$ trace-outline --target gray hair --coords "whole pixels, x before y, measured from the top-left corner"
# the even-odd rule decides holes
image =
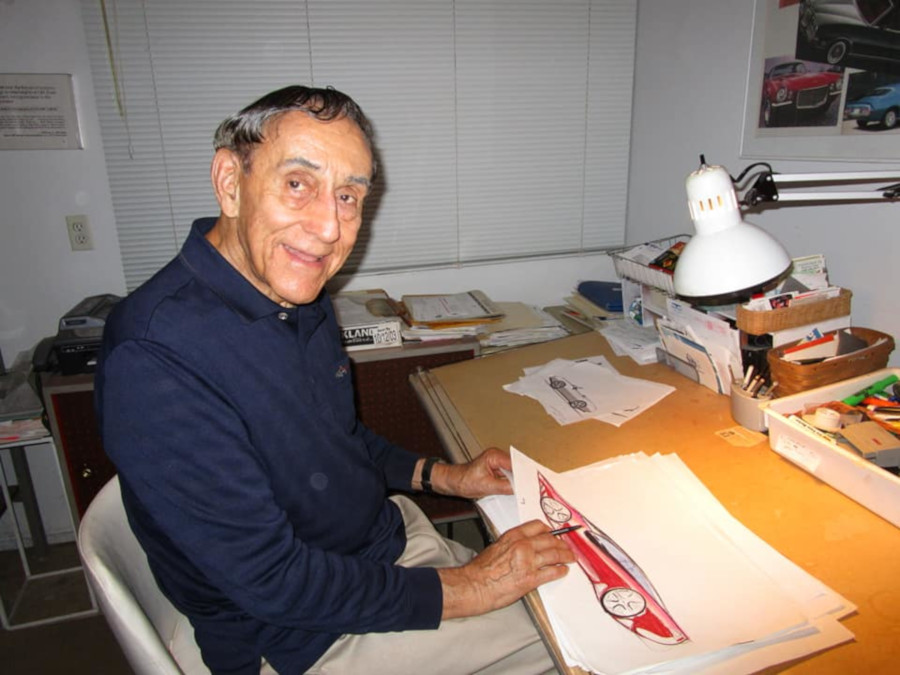
[[[253,148],[265,140],[265,132],[269,124],[289,111],[302,111],[323,122],[346,118],[354,122],[362,132],[371,152],[374,148],[374,133],[370,123],[358,105],[348,96],[333,88],[317,88],[293,85],[269,93],[222,122],[215,132],[213,144],[216,150],[224,148],[235,152],[240,159],[243,171],[250,172]]]

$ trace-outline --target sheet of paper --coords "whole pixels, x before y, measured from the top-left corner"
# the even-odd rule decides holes
[[[561,525],[558,509],[580,512],[596,541],[605,541],[629,561],[623,567],[650,589],[662,610],[687,638],[672,645],[639,632],[627,619],[617,618],[603,605],[609,591],[602,573],[588,574],[589,565],[574,564],[564,579],[541,587],[540,593],[557,636],[570,663],[597,672],[753,672],[771,664],[832,646],[853,637],[834,619],[852,610],[854,606],[780,555],[734,520],[676,456],[630,455],[561,474],[550,471],[511,448],[519,521],[540,518],[554,527]],[[548,486],[563,505],[545,509]]]
[[[531,368],[516,382],[504,385],[505,391],[531,397],[539,401],[561,426],[589,419],[595,419],[619,426],[653,405],[675,389],[671,386],[651,381],[621,375],[603,358],[573,360],[556,359],[542,366]]]
[[[494,318],[501,314],[488,297],[481,292],[472,290],[468,292],[449,294],[425,295],[404,295],[401,299],[405,305],[413,321],[421,323],[463,321]]]

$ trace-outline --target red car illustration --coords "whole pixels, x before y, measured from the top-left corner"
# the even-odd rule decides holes
[[[816,70],[802,61],[791,61],[774,65],[764,76],[762,101],[763,111],[763,123],[768,127],[788,121],[795,122],[799,114],[823,115],[840,95],[843,87],[843,73],[830,70]]]
[[[689,639],[664,607],[660,597],[642,570],[615,542],[565,501],[543,475],[538,473],[541,508],[553,528],[576,526],[581,528],[560,535],[571,548],[579,565],[593,585],[598,600],[605,611],[623,626],[643,638],[666,645],[674,645]]]

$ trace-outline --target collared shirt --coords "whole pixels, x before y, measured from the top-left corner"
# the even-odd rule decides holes
[[[439,624],[442,605],[440,582],[434,569],[408,569],[393,565],[406,543],[400,511],[386,498],[387,489],[408,489],[417,457],[367,430],[356,418],[349,361],[342,348],[331,302],[326,293],[308,305],[286,309],[266,298],[226,261],[205,238],[216,219],[197,220],[178,257],[118,305],[108,320],[94,386],[104,448],[119,471],[126,511],[161,588],[178,609],[190,617],[207,664],[224,668],[230,661],[264,656],[282,672],[302,672],[342,634],[433,628]]]

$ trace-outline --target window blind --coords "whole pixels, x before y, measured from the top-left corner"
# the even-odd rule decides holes
[[[218,214],[209,179],[213,131],[222,119],[267,92],[292,83],[333,86],[353,96],[374,123],[380,171],[362,235],[345,270],[374,272],[588,251],[622,245],[624,234],[637,0],[255,0],[83,0],[83,14],[126,282],[132,291],[177,253],[195,217]]]

